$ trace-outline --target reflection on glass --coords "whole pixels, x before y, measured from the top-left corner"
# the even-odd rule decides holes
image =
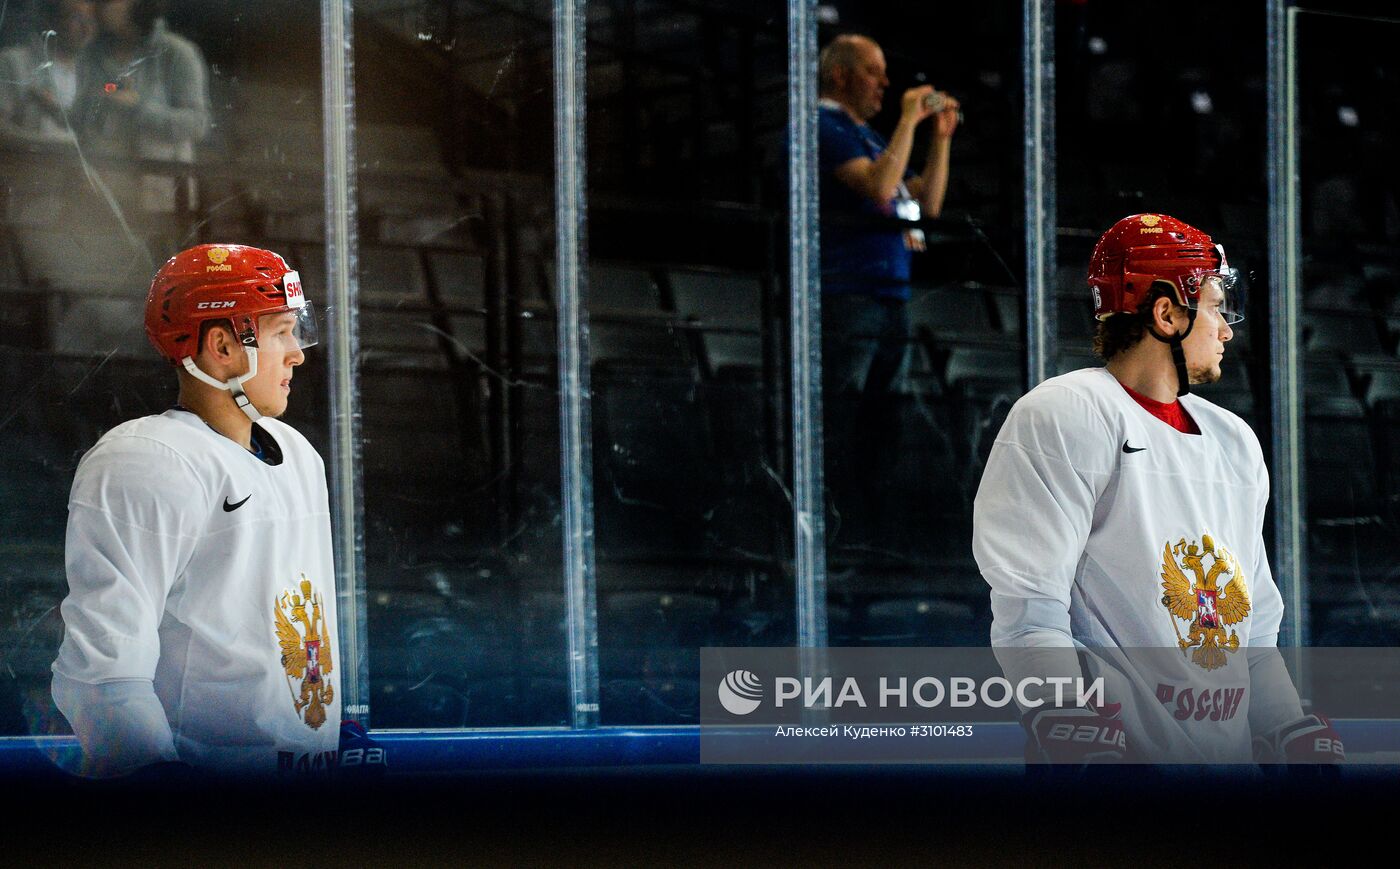
[[[68,730],[49,699],[49,671],[64,630],[56,608],[66,593],[63,550],[68,490],[78,461],[103,433],[121,422],[168,409],[175,401],[175,377],[146,341],[141,310],[151,277],[169,255],[203,241],[240,242],[284,252],[295,267],[300,244],[315,249],[323,232],[318,62],[303,46],[319,44],[319,25],[278,2],[254,3],[235,12],[179,6],[164,17],[161,3],[40,0],[0,15],[0,389],[0,648],[0,734]],[[312,353],[297,373],[299,399],[285,418],[326,454],[324,363]],[[325,286],[308,282],[308,293],[320,302]]]
[[[1400,643],[1400,618],[1396,617],[1394,579],[1400,567],[1400,545],[1394,532],[1400,500],[1400,360],[1395,356],[1400,327],[1400,211],[1391,143],[1400,132],[1400,117],[1386,84],[1400,69],[1391,52],[1377,50],[1400,36],[1400,22],[1302,14],[1298,18],[1298,82],[1302,259],[1301,275],[1305,462],[1311,645],[1325,646],[1374,646]]]
[[[820,155],[823,387],[829,590],[829,633],[831,645],[985,645],[990,621],[986,591],[971,556],[971,507],[981,468],[1001,419],[1022,390],[1019,279],[1006,264],[1017,259],[1021,230],[1019,4],[998,3],[974,10],[941,4],[934,10],[887,4],[837,7],[841,19],[820,32]],[[931,32],[961,34],[930,43]]]

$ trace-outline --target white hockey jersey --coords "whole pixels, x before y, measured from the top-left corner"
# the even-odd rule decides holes
[[[1196,395],[1181,396],[1182,406],[1200,427],[1200,435],[1181,433],[1143,409],[1105,368],[1092,368],[1049,379],[1015,404],[993,446],[974,504],[974,557],[991,589],[992,643],[1008,670],[1034,669],[1028,649],[1079,648],[1126,650],[1099,655],[1091,667],[1105,678],[1109,702],[1121,702],[1130,747],[1137,757],[1175,762],[1249,762],[1250,737],[1302,716],[1296,693],[1275,650],[1283,608],[1267,559],[1261,530],[1270,489],[1258,439],[1240,418]],[[1247,655],[1247,647],[1271,651]]]
[[[334,761],[340,721],[338,635],[328,500],[322,459],[302,435],[278,420],[262,419],[259,439],[274,463],[262,461],[188,411],[177,409],[121,424],[103,436],[81,461],[71,490],[66,545],[69,594],[60,607],[66,633],[53,669],[53,698],[82,742],[87,773],[115,775],[158,760],[176,760],[229,772],[268,773],[326,768]]]

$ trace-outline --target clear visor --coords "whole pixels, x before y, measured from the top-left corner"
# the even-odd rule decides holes
[[[319,340],[319,329],[313,304],[307,301],[303,306],[292,310],[263,315],[259,320],[258,343],[260,349],[276,353],[289,353],[315,346]]]
[[[1213,270],[1202,270],[1187,274],[1180,279],[1189,307],[1199,311],[1212,311],[1218,313],[1225,323],[1232,325],[1244,320],[1245,302],[1245,283],[1239,270],[1229,267]]]

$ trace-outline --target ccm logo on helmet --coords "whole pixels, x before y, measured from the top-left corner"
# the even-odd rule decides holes
[[[212,301],[196,303],[196,310],[209,310],[226,309],[235,307],[236,301]]]

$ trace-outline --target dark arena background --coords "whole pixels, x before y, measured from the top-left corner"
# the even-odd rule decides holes
[[[1100,234],[1127,213],[1166,212],[1214,234],[1248,278],[1248,317],[1229,346],[1222,381],[1198,392],[1241,416],[1257,432],[1274,484],[1264,537],[1286,607],[1281,645],[1389,647],[1400,641],[1400,103],[1400,4],[1320,0],[987,0],[983,3],[773,0],[170,0],[164,21],[203,55],[208,118],[158,143],[60,111],[24,121],[16,104],[61,47],[51,2],[0,0],[0,438],[0,780],[20,802],[5,847],[65,861],[135,863],[178,856],[262,865],[320,848],[357,863],[689,863],[853,861],[856,857],[982,863],[1187,859],[1191,812],[1238,813],[1251,827],[1218,855],[1254,863],[1290,829],[1318,843],[1394,795],[1394,758],[1377,758],[1322,781],[1129,769],[1101,777],[1028,777],[1020,766],[718,767],[700,763],[701,647],[987,646],[992,615],[971,548],[971,505],[993,440],[1012,403],[1039,380],[1096,363],[1086,263]],[[173,405],[176,379],[147,343],[140,320],[150,276],[173,253],[200,242],[239,242],[282,252],[322,311],[322,339],[300,370],[287,417],[326,457],[338,574],[343,704],[389,751],[391,772],[381,783],[281,789],[85,782],[66,773],[77,745],[49,696],[49,668],[63,637],[65,504],[78,460],[107,429]],[[889,135],[903,89],[928,82],[961,101],[944,213],[923,223],[929,250],[914,257],[907,368],[879,475],[850,500],[823,484],[815,134],[817,49],[852,31],[881,43],[891,81],[872,127]]]

